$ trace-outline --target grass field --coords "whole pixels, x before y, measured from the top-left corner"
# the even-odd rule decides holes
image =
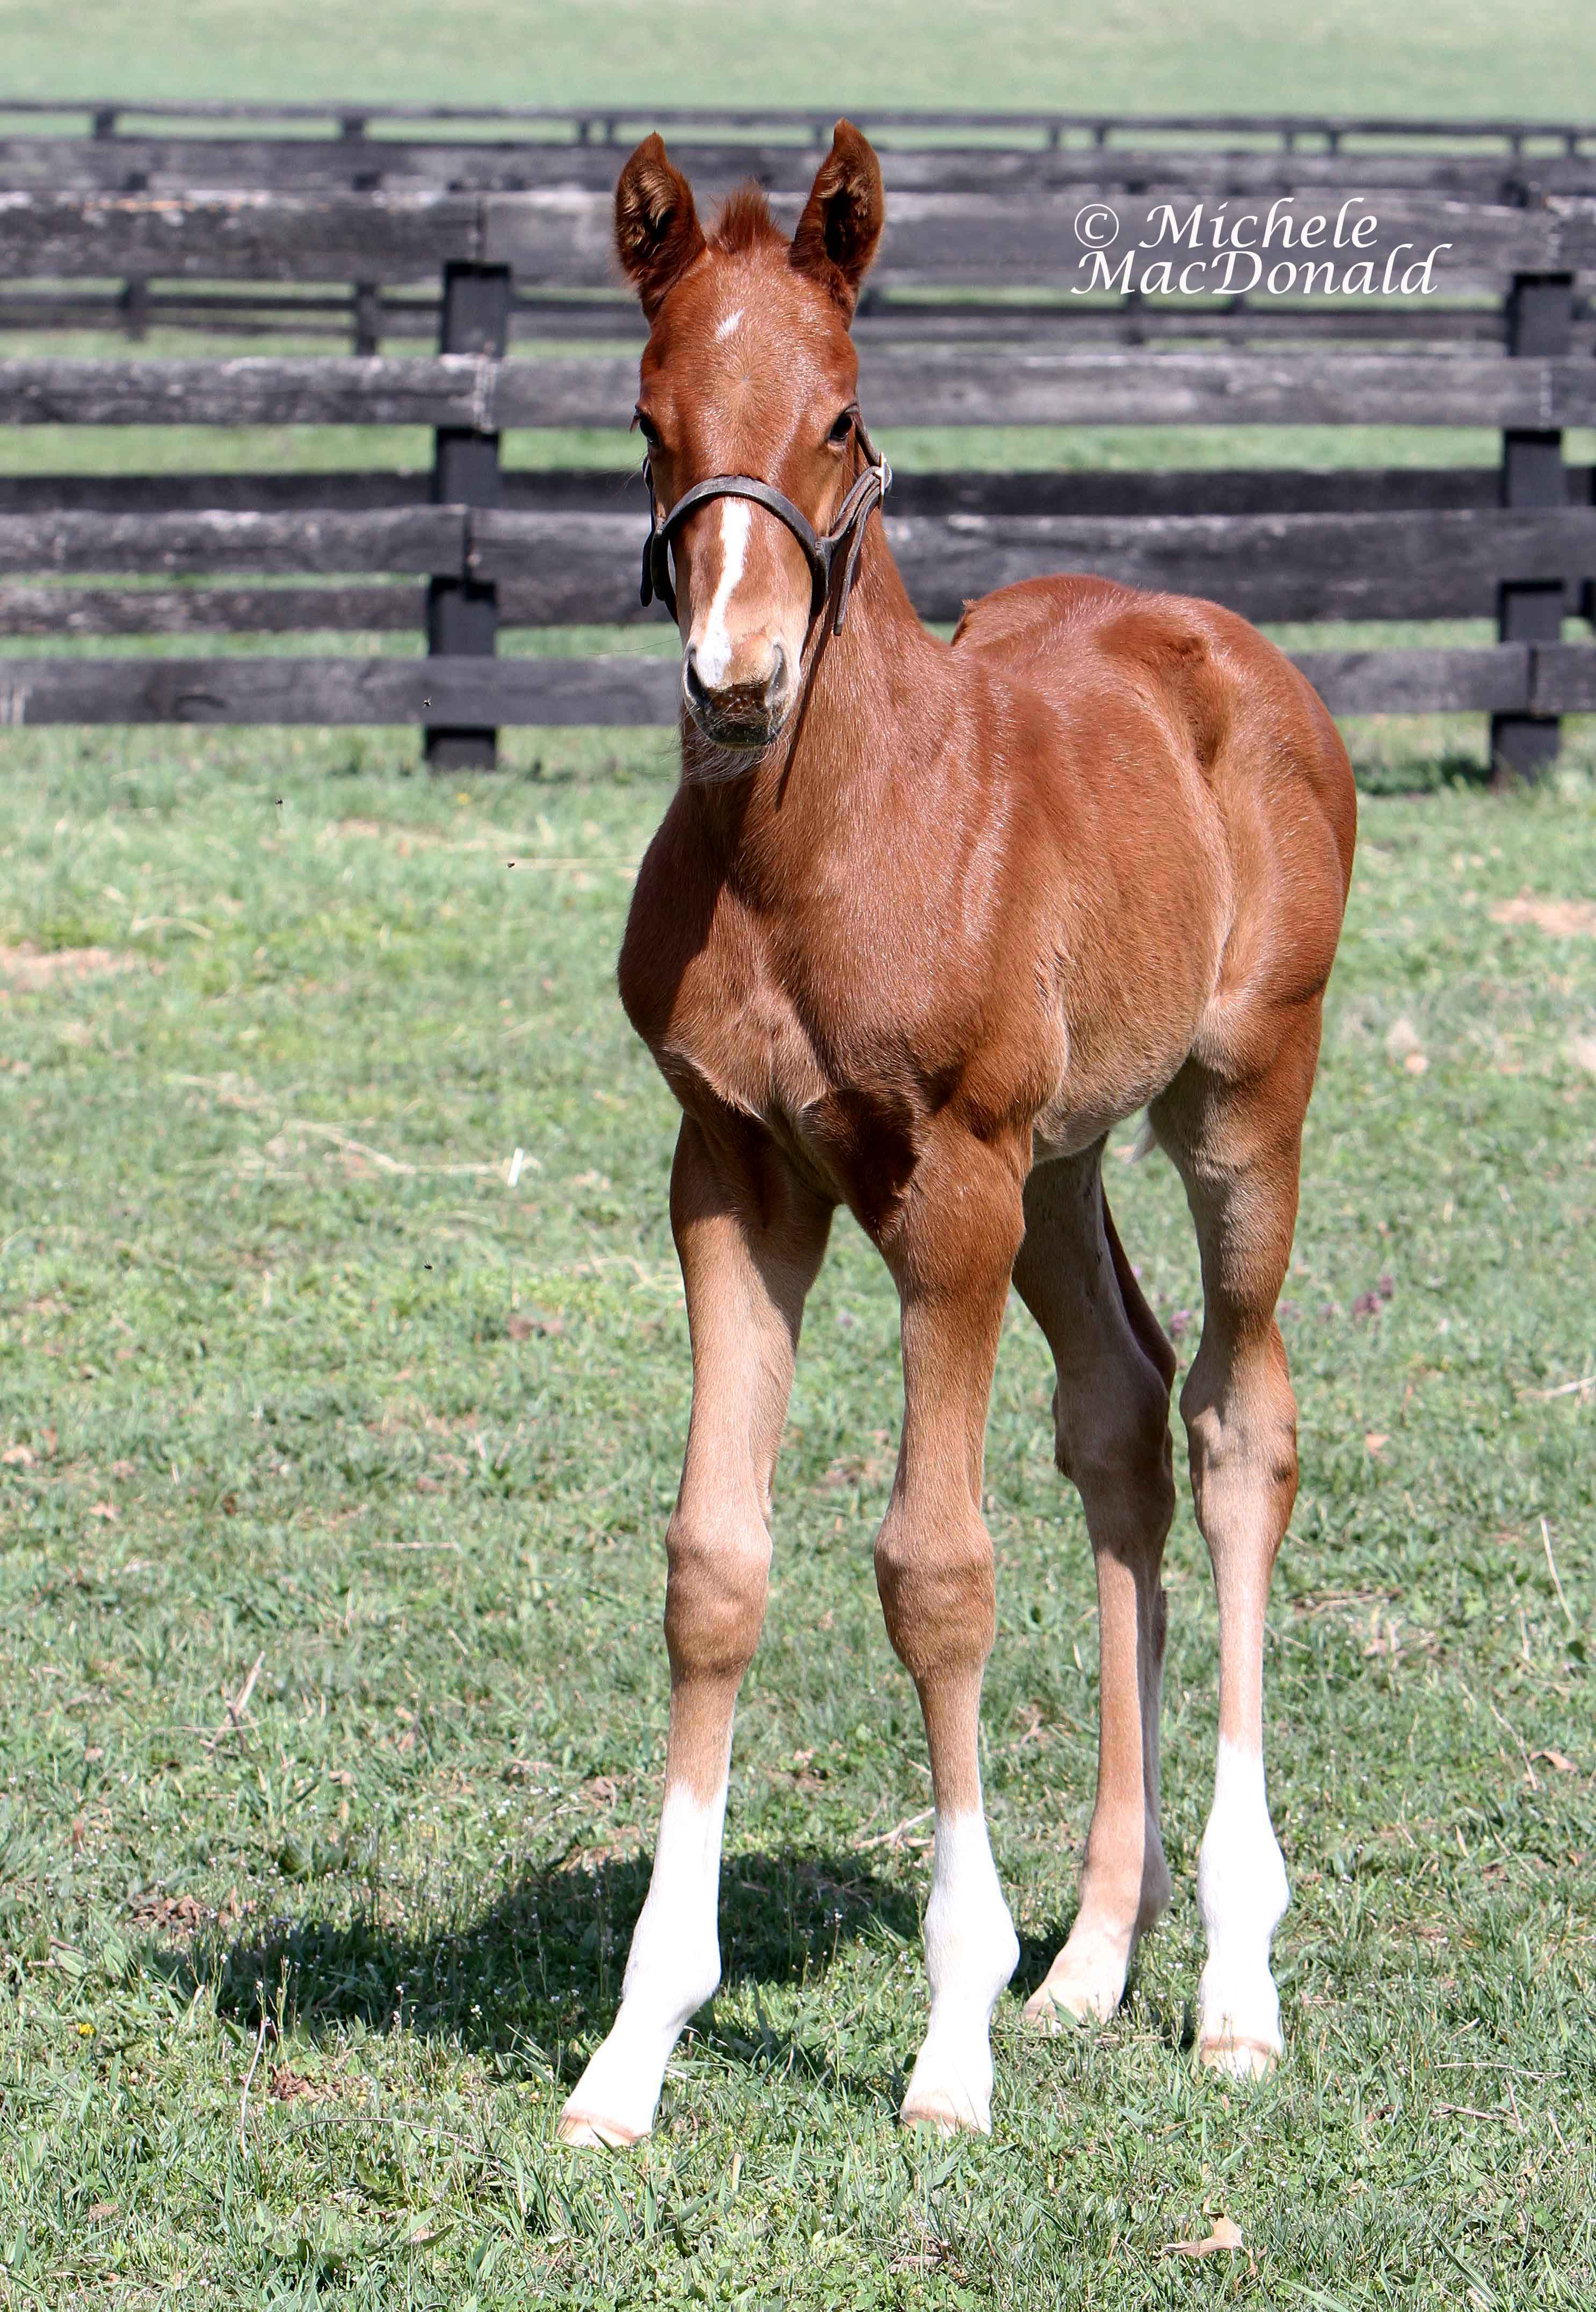
[[[372,11],[299,0],[77,0],[68,16],[42,0],[10,0],[0,18],[0,96],[340,98],[555,104],[589,101],[918,105],[1173,110],[1276,108],[1564,118],[1589,109],[1596,24],[1568,0],[1521,0],[1508,25],[1492,0],[1451,0],[1407,16],[1375,0],[1327,0],[1286,13],[1251,0],[1192,0],[1179,10],[1148,0],[1095,9],[1042,0],[877,0],[865,13],[840,0],[812,0],[801,17],[780,21],[726,0],[474,0],[469,8],[400,0]]]
[[[596,2164],[551,2143],[561,2093],[609,2019],[645,1873],[663,1734],[662,1550],[688,1397],[685,1327],[663,1206],[673,1108],[620,1016],[610,974],[633,865],[669,790],[665,740],[545,739],[540,774],[443,785],[405,775],[387,737],[17,734],[0,794],[0,1651],[9,1703],[0,1737],[0,2302],[449,2304],[1587,2306],[1596,2238],[1592,1447],[1596,1296],[1591,1178],[1596,1130],[1596,793],[1576,775],[1539,797],[1371,799],[1311,1127],[1285,1327],[1302,1406],[1303,1491],[1276,1588],[1268,1653],[1273,1795],[1295,1896],[1277,1943],[1290,2060],[1252,2095],[1195,2072],[1189,2044],[1198,1949],[1192,1878],[1214,1751],[1214,1607],[1188,1505],[1172,1535],[1165,1785],[1177,1903],[1110,2027],[1039,2044],[1000,2005],[995,2135],[954,2146],[902,2138],[892,2113],[920,2027],[927,1782],[912,1694],[881,1632],[868,1544],[888,1486],[899,1389],[890,1288],[855,1228],[844,1227],[811,1309],[779,1492],[772,1616],[739,1722],[723,1917],[728,1984],[673,2066],[653,2141]],[[1094,1760],[1095,1608],[1081,1516],[1050,1467],[1044,1353],[1017,1311],[1001,1360],[987,1467],[1001,1607],[985,1723],[995,1843],[1035,1982],[1068,1921]],[[1185,1358],[1200,1307],[1190,1239],[1168,1168],[1109,1166],[1121,1228]],[[1199,2262],[1166,2253],[1228,2214],[1246,2247]]]
[[[1001,1608],[985,1722],[993,1838],[1025,1951],[997,2019],[994,2136],[950,2145],[901,2135],[893,2113],[922,2028],[929,1788],[913,1695],[881,1633],[869,1554],[898,1433],[899,1369],[890,1287],[849,1223],[811,1302],[778,1493],[771,1617],[739,1720],[722,1909],[727,1984],[673,2062],[653,2140],[599,2162],[553,2144],[560,2100],[610,2018],[648,1863],[663,1744],[662,1547],[688,1404],[686,1328],[664,1206],[674,1108],[618,1012],[611,971],[633,870],[673,775],[665,735],[516,732],[497,779],[425,781],[397,733],[4,733],[0,819],[0,2308],[83,2305],[946,2307],[1589,2307],[1596,2294],[1596,1698],[1592,1689],[1596,1377],[1596,721],[1571,727],[1570,768],[1543,794],[1495,800],[1445,775],[1484,740],[1468,719],[1364,726],[1355,743],[1371,794],[1314,1110],[1285,1327],[1302,1401],[1303,1490],[1276,1581],[1267,1658],[1273,1803],[1294,1888],[1276,1948],[1290,2056],[1251,2094],[1195,2070],[1196,1857],[1213,1770],[1215,1609],[1188,1501],[1171,1539],[1165,1834],[1179,1894],[1110,2026],[1044,2044],[1018,2018],[1068,1923],[1094,1772],[1096,1611],[1082,1517],[1052,1470],[1042,1347],[1016,1309],[998,1370],[987,1475]],[[19,0],[0,13],[0,93],[1337,108],[1561,117],[1592,85],[1596,15],[1536,0],[1513,15],[1467,0],[1405,20],[1367,0],[1273,17],[1249,0],[1158,8],[814,6],[778,37],[728,0],[337,10],[296,0],[83,0],[70,12]],[[1492,437],[1099,431],[897,438],[901,464],[1495,462]],[[422,435],[13,431],[0,446],[8,471],[427,463]],[[1201,1320],[1196,1258],[1172,1173],[1109,1162],[1119,1226],[1185,1361]],[[631,463],[632,446],[604,434],[514,437],[511,462]],[[1243,2247],[1186,2258],[1224,2214]],[[515,647],[615,647],[580,631]]]

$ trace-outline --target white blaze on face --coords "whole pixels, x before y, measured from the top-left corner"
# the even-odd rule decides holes
[[[1214,1802],[1198,1857],[1198,1894],[1208,1953],[1201,1981],[1199,2035],[1204,2045],[1234,2042],[1242,2056],[1249,2050],[1276,2054],[1281,2051],[1278,1999],[1269,1964],[1271,1937],[1290,1900],[1284,1863],[1269,1817],[1262,1753],[1246,1751],[1222,1736],[1218,1746]]]
[[[728,627],[728,615],[733,593],[742,577],[753,511],[748,500],[726,498],[719,502],[721,563],[716,584],[701,637],[695,644],[695,659],[699,679],[711,690],[723,683],[732,661],[733,648]]]

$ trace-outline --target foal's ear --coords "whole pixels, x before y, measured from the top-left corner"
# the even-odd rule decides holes
[[[615,242],[620,264],[637,290],[645,317],[651,323],[669,290],[706,246],[689,184],[671,162],[657,132],[644,139],[627,161],[618,181],[615,197]]]
[[[860,131],[846,119],[837,122],[831,151],[819,171],[795,233],[789,256],[793,267],[820,282],[851,320],[860,284],[874,255],[884,223],[885,201],[879,162],[872,146]]]

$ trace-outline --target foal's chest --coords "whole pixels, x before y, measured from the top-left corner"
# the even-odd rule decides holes
[[[762,1126],[819,1188],[851,1204],[868,1226],[887,1215],[914,1167],[925,1107],[921,1088],[934,1067],[925,1047],[937,1037],[864,937],[840,938],[835,925],[766,921],[724,887],[702,895],[650,855],[641,874],[621,959],[620,985],[627,1010],[685,1108],[707,1125],[735,1120]]]

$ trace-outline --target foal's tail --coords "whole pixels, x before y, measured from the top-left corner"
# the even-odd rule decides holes
[[[1118,1234],[1104,1187],[1101,1189],[1103,1226],[1117,1282],[1127,1319],[1139,1347],[1162,1377],[1167,1392],[1172,1386],[1178,1365],[1176,1353],[1145,1298]]]

